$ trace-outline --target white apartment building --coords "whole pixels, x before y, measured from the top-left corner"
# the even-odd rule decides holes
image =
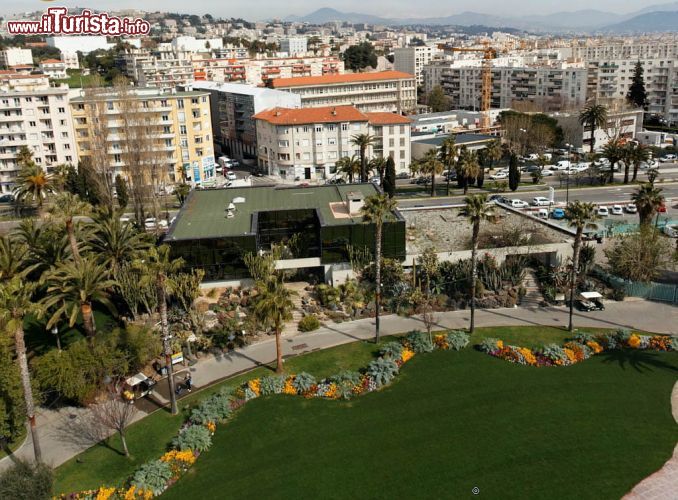
[[[431,63],[439,51],[436,46],[431,46],[425,45],[421,46],[398,48],[394,48],[394,70],[415,75],[418,86],[424,84],[423,70],[424,66]]]
[[[78,69],[79,67],[77,52],[80,52],[85,55],[93,51],[101,49],[106,50],[110,49],[114,44],[108,42],[106,36],[55,36],[46,38],[47,45],[54,47],[60,50],[61,54],[61,60],[65,62],[68,69]]]
[[[31,49],[18,48],[14,47],[10,47],[0,51],[0,66],[3,66],[8,69],[13,66],[28,65],[33,65],[33,62]]]
[[[304,77],[343,74],[345,69],[344,63],[340,58],[333,56],[322,57],[311,56],[307,57],[271,58],[254,59],[248,58],[234,58],[193,60],[193,67],[196,80],[201,80],[225,82],[242,82],[252,85],[261,85],[273,79],[282,78]]]
[[[66,63],[60,60],[56,59],[48,59],[40,62],[39,67],[42,72],[48,76],[53,79],[64,79],[68,77],[66,69],[67,68]]]
[[[172,57],[172,52],[161,51],[156,54],[151,54],[146,50],[133,49],[123,54],[122,59],[126,75],[136,81],[139,87],[149,87],[163,89],[171,89],[179,85],[188,85],[194,81],[193,67],[190,60]]]
[[[197,38],[190,36],[179,36],[172,39],[171,44],[172,48],[175,53],[187,53],[210,52],[224,48],[223,47],[223,38]]]
[[[594,133],[595,143],[595,150],[600,150],[612,139],[619,139],[624,142],[636,139],[637,134],[642,131],[643,117],[643,110],[618,111],[610,110],[608,114],[607,127],[597,127]],[[548,115],[555,118],[563,130],[565,141],[570,143],[576,149],[582,149],[588,153],[591,142],[591,132],[590,127],[584,127],[579,120],[579,112],[573,113],[552,113]]]
[[[492,68],[492,85],[491,108],[509,108],[521,101],[533,103],[545,110],[579,109],[585,104],[587,97],[587,68],[565,65],[558,66],[496,66]],[[478,65],[469,66],[446,62],[429,64],[424,69],[425,89],[429,91],[439,84],[451,101],[451,108],[479,110],[481,105],[482,85],[482,68]]]
[[[331,106],[307,109],[274,108],[255,114],[258,150],[258,165],[273,174],[288,180],[315,179],[329,179],[337,175],[336,162],[342,157],[360,155],[359,147],[352,144],[352,138],[359,134],[371,134],[377,139],[367,152],[369,157],[393,157],[397,172],[407,172],[410,164],[410,119],[397,114],[384,112],[364,113],[352,106]]]
[[[307,37],[289,37],[283,38],[280,42],[280,51],[285,52],[288,56],[293,57],[303,55],[305,55],[307,51]]]
[[[303,107],[349,106],[354,106],[363,112],[381,112],[412,113],[416,110],[417,98],[417,87],[414,75],[395,71],[385,71],[369,73],[358,73],[339,75],[328,75],[317,77],[284,78],[271,80],[270,86],[275,89],[296,93],[300,95]]]
[[[15,158],[22,146],[28,147],[33,153],[33,161],[49,173],[52,167],[61,164],[77,164],[77,153],[72,119],[68,101],[68,87],[50,87],[48,79],[45,75],[22,75],[5,73],[0,76],[0,192],[7,193],[14,189],[14,181],[20,169]]]

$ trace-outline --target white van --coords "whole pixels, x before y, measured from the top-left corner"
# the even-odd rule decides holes
[[[229,157],[225,156],[220,156],[218,159],[218,161],[219,165],[223,168],[229,166],[232,160]]]

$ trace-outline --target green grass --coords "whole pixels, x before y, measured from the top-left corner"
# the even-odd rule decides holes
[[[67,70],[68,78],[55,80],[55,84],[60,84],[64,83],[68,84],[70,88],[81,88],[86,87],[94,83],[95,74],[86,75],[82,75],[82,72],[79,70]],[[105,86],[110,86],[111,84],[102,80]]]
[[[506,431],[497,442],[497,453],[524,457],[528,441],[537,446],[534,460],[563,470],[558,478],[570,470],[573,482],[579,482],[571,464],[579,460],[592,466],[592,459],[565,454],[559,463],[557,450],[582,441],[582,454],[592,448],[599,466],[605,466],[612,478],[615,462],[626,458],[638,471],[624,470],[609,483],[625,477],[629,486],[661,465],[678,437],[670,432],[669,393],[677,372],[675,354],[638,353],[649,368],[639,373],[631,364],[623,367],[615,360],[599,357],[566,369],[540,369],[511,365],[470,350],[459,353],[439,353],[415,358],[392,388],[345,403],[279,397],[252,402],[229,424],[218,429],[214,448],[200,459],[196,468],[167,494],[196,499],[189,488],[211,488],[210,484],[228,466],[229,496],[246,497],[268,495],[280,488],[274,496],[354,496],[347,483],[336,490],[327,486],[356,473],[365,484],[365,497],[390,496],[356,471],[383,462],[377,475],[398,492],[403,485],[397,481],[416,474],[433,493],[425,496],[442,496],[440,488],[457,488],[455,477],[464,483],[460,494],[469,491],[468,481],[487,478],[486,487],[495,487],[503,476],[496,458],[484,465],[474,462],[475,470],[452,452],[474,457],[474,450],[457,446],[458,438],[473,444],[472,433],[476,433],[485,447],[497,427]],[[57,469],[55,492],[60,493],[111,485],[122,485],[140,464],[161,456],[189,413],[189,406],[215,391],[271,372],[266,368],[258,368],[181,399],[179,416],[173,417],[161,409],[127,430],[132,459],[122,457],[117,436],[86,451]],[[366,366],[378,349],[368,342],[356,342],[286,360],[287,372],[307,371],[319,377]],[[539,345],[549,342],[560,343],[570,335],[560,329],[544,327],[479,328],[472,343],[490,335],[518,345]],[[621,433],[620,443],[629,441],[623,451],[627,457],[601,455],[605,446],[618,449],[614,434],[622,427],[639,438]],[[436,486],[427,469],[449,464],[450,478]],[[333,471],[322,470],[329,460],[346,467]],[[400,461],[413,464],[419,470],[401,471]],[[202,497],[219,497],[218,490],[201,493]],[[252,484],[252,471],[265,471],[257,476],[256,486]],[[439,450],[438,436],[451,450]],[[528,434],[520,439],[512,433],[525,430]],[[630,448],[640,443],[641,454]],[[322,482],[328,489],[318,494]],[[551,452],[541,439],[555,448]],[[407,496],[422,496],[409,490]],[[310,488],[300,493],[300,485]],[[667,369],[658,362],[671,364]]]
[[[669,411],[669,397],[678,372],[678,354],[631,351],[610,353],[564,369],[540,369],[510,364],[470,349],[457,353],[440,351],[414,358],[393,386],[350,402],[332,402],[279,396],[263,398],[249,403],[231,422],[217,431],[212,449],[201,457],[195,466],[163,496],[169,499],[216,498],[227,496],[234,498],[467,498],[475,486],[485,498],[619,498],[642,479],[662,466],[671,455],[678,431]]]

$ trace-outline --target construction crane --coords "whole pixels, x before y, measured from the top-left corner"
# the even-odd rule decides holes
[[[492,65],[491,61],[497,57],[497,50],[489,46],[489,42],[483,42],[483,48],[451,47],[445,46],[439,47],[454,52],[483,52],[482,69],[481,75],[482,79],[481,104],[480,108],[482,113],[481,120],[481,130],[488,131],[491,125],[490,113],[492,90]]]

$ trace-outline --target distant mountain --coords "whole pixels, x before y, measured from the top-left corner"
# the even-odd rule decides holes
[[[351,12],[347,13],[341,12],[331,8],[322,8],[303,16],[288,16],[284,21],[297,22],[306,22],[312,24],[321,24],[338,21],[359,24],[363,23],[368,24],[385,24],[389,25],[394,24],[394,20],[387,19],[371,15]]]
[[[636,16],[621,22],[604,27],[599,31],[621,33],[634,33],[657,32],[669,32],[678,30],[678,11],[667,12],[659,11],[650,12]]]
[[[570,12],[561,12],[545,15],[534,15],[522,17],[522,20],[538,24],[539,26],[552,27],[575,28],[586,28],[603,26],[622,21],[624,16],[617,14],[596,10],[589,9]]]
[[[660,11],[663,12],[667,12],[678,11],[678,2],[673,2],[671,3],[657,4],[645,7],[626,16],[628,18],[634,17],[641,14]]]

